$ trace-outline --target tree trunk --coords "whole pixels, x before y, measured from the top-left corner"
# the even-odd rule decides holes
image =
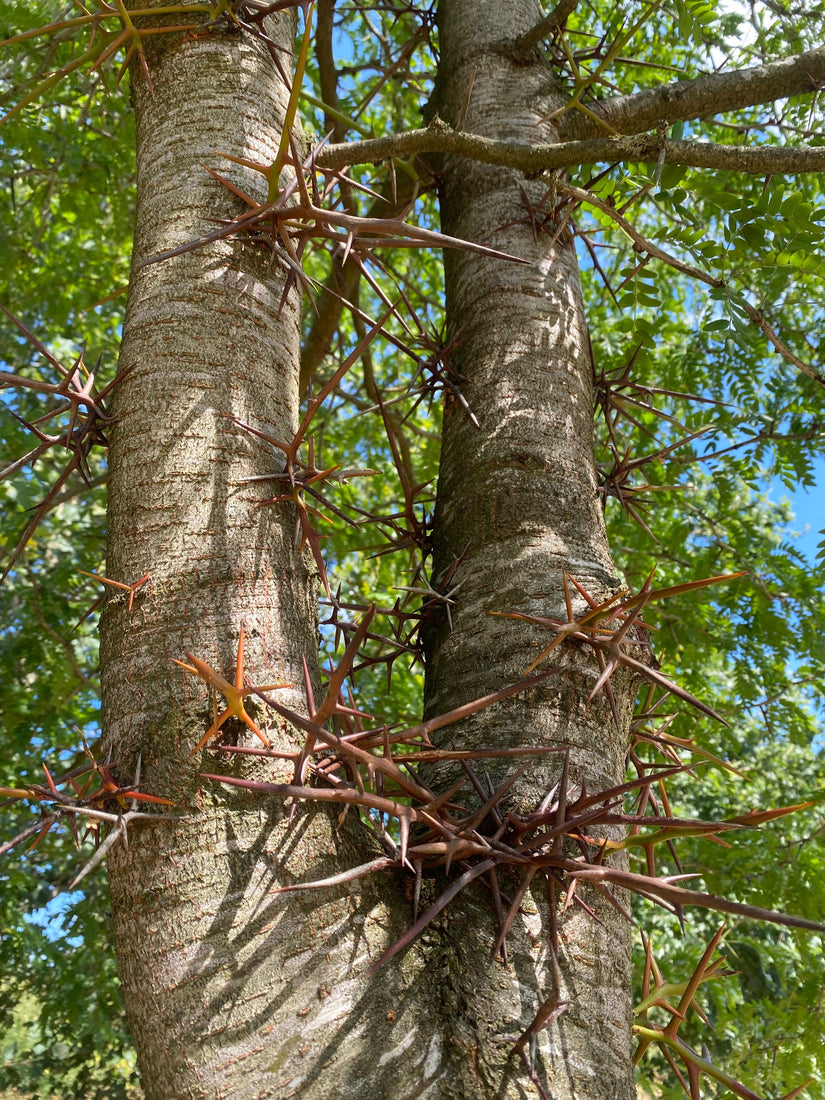
[[[148,1100],[335,1095],[328,1084],[348,1062],[375,1060],[356,1033],[345,1059],[336,1048],[342,1029],[359,1021],[350,971],[360,972],[387,946],[380,908],[360,920],[346,891],[275,895],[278,886],[323,877],[368,858],[325,811],[301,811],[291,827],[281,804],[233,793],[198,778],[201,770],[289,782],[292,766],[190,754],[213,719],[204,684],[172,663],[190,652],[233,680],[240,628],[245,626],[247,674],[253,684],[293,684],[276,694],[286,705],[305,711],[303,660],[317,668],[317,583],[295,543],[295,513],[284,506],[256,508],[254,497],[276,495],[277,481],[256,492],[244,479],[277,469],[277,457],[244,436],[227,417],[235,416],[278,438],[290,439],[298,418],[299,292],[283,296],[283,272],[252,241],[224,240],[146,267],[144,261],[214,230],[217,221],[241,212],[232,194],[202,168],[211,165],[265,202],[263,177],[215,158],[215,150],[270,164],[275,159],[288,91],[267,50],[247,37],[216,30],[198,37],[155,39],[147,55],[153,91],[135,64],[133,90],[138,136],[138,206],[132,273],[120,364],[130,372],[117,388],[116,425],[111,432],[108,551],[108,576],[128,583],[150,574],[130,613],[125,599],[110,600],[100,629],[104,728],[119,781],[131,781],[140,758],[144,790],[175,799],[181,821],[132,826],[128,848],[116,846],[109,861],[114,931],[128,1015]],[[296,739],[248,700],[248,708],[278,748],[295,749]],[[269,21],[271,37],[289,59],[295,19],[282,15]],[[232,718],[223,731],[256,745],[252,732]],[[370,1008],[385,1018],[389,1007],[378,994]]]
[[[446,398],[434,535],[433,583],[455,599],[451,612],[433,616],[427,639],[426,713],[435,715],[518,680],[554,635],[490,612],[518,612],[566,619],[561,573],[566,570],[599,601],[617,588],[598,499],[593,447],[593,369],[573,242],[557,215],[552,187],[509,170],[451,158],[443,165],[442,224],[445,231],[531,260],[527,267],[454,250],[445,255],[449,361],[480,426],[476,426],[456,399]],[[538,1075],[551,1097],[604,1100],[634,1096],[630,1051],[629,926],[601,896],[585,896],[601,923],[573,904],[559,924],[560,989],[548,953],[552,927],[542,878],[512,931],[510,967],[492,963],[489,950],[496,933],[480,891],[454,903],[441,950],[456,954],[452,1039],[465,1056],[455,1062],[464,1082],[456,1096],[522,1096],[522,1086],[512,1080],[506,1092],[499,1085],[509,1051],[500,1037],[527,1029],[541,1001],[571,1001],[568,1011],[537,1036]],[[550,69],[536,50],[517,57],[512,41],[540,16],[534,0],[442,0],[439,9],[441,62],[435,107],[449,123],[483,135],[528,143],[559,140],[553,126],[544,120],[559,104]],[[614,684],[622,729],[617,728],[603,694],[586,704],[599,669],[593,656],[562,647],[554,651],[556,676],[446,732],[445,744],[476,748],[547,744],[569,750],[571,787],[597,791],[622,781],[632,694],[628,682]],[[513,792],[511,805],[533,811],[560,775],[562,756],[549,755],[530,767]],[[489,760],[475,768],[483,789],[499,785],[515,764]]]

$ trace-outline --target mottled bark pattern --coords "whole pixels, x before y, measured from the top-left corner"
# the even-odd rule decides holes
[[[453,251],[445,255],[449,336],[459,342],[449,361],[481,426],[476,428],[456,400],[447,399],[435,521],[434,579],[456,589],[451,628],[445,615],[433,616],[428,632],[426,710],[434,715],[518,679],[553,635],[489,612],[521,612],[565,618],[561,570],[569,572],[599,599],[617,587],[598,499],[593,450],[593,372],[575,255],[568,231],[553,223],[554,194],[548,180],[530,181],[511,170],[445,158],[441,217],[445,231],[529,259],[529,267]],[[538,1036],[538,1074],[554,1100],[625,1100],[634,1094],[630,1062],[629,929],[603,900],[588,896],[604,926],[574,906],[561,925],[562,1000],[573,1000],[571,1009]],[[440,17],[441,77],[436,109],[454,127],[466,105],[465,130],[510,141],[553,142],[559,136],[545,119],[559,104],[549,67],[539,51],[518,55],[511,46],[541,15],[534,0],[441,0]],[[489,959],[493,923],[488,916],[485,937],[469,900],[453,905],[440,950],[464,954],[453,992],[452,1024],[457,1096],[536,1096],[532,1086],[504,1067],[508,1053],[500,1034],[523,1031],[553,984],[546,958],[547,916],[543,890],[515,928],[509,969]],[[445,743],[478,746],[541,744],[570,747],[572,781],[594,790],[622,781],[627,729],[617,730],[603,699],[585,702],[599,670],[593,657],[566,648],[555,656],[556,674],[543,685],[446,732]],[[559,756],[532,767],[514,795],[517,806],[533,810],[559,774]],[[492,761],[477,770],[499,783],[513,766]],[[624,720],[631,705],[628,685],[615,684]],[[539,210],[533,227],[519,188]]]

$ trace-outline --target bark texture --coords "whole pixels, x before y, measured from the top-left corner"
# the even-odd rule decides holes
[[[680,120],[699,119],[737,110],[789,96],[809,93],[818,89],[825,78],[825,46],[792,57],[761,65],[725,72],[717,72],[692,79],[670,83],[628,95],[612,97],[592,105],[591,116],[577,111],[568,112],[560,122],[563,136],[581,138],[600,135],[606,131],[627,134],[640,133],[665,121],[670,124]]]
[[[426,704],[428,716],[445,711],[518,679],[553,636],[490,612],[523,612],[565,619],[561,570],[567,570],[599,600],[617,587],[598,499],[593,450],[593,369],[572,240],[553,220],[555,198],[547,183],[528,181],[517,172],[455,158],[444,162],[442,220],[444,231],[530,259],[526,267],[452,250],[446,257],[448,336],[457,342],[449,363],[463,380],[462,391],[481,424],[476,428],[457,402],[447,399],[435,521],[433,579],[455,593],[451,627],[445,615],[433,620],[428,633]],[[501,1034],[525,1031],[542,999],[572,1000],[570,1010],[538,1035],[537,1072],[549,1096],[625,1100],[634,1095],[630,1057],[629,929],[603,899],[588,897],[603,925],[573,905],[560,926],[561,989],[556,990],[548,961],[549,915],[543,894],[529,901],[515,927],[509,968],[490,960],[493,920],[480,918],[480,900],[458,899],[440,949],[462,955],[451,994],[457,1006],[451,1027],[451,1040],[464,1056],[455,1062],[456,1096],[536,1096],[514,1070]],[[559,140],[544,119],[558,106],[551,73],[538,54],[515,58],[507,43],[533,26],[538,14],[534,0],[441,0],[440,15],[441,78],[437,110],[453,126],[466,108],[466,130],[503,140],[529,143]],[[557,674],[544,684],[447,731],[447,742],[474,747],[543,744],[569,748],[572,782],[597,791],[622,780],[628,733],[617,729],[602,699],[585,702],[599,670],[593,657],[563,648],[554,654]],[[519,809],[535,810],[560,772],[560,757],[547,756],[545,765],[531,766],[512,796]],[[490,760],[478,777],[496,786],[512,768]],[[629,718],[629,686],[616,684],[622,717]]]
[[[295,542],[295,514],[282,507],[255,507],[255,497],[275,495],[277,482],[254,488],[243,479],[279,469],[283,461],[240,433],[227,417],[232,414],[283,440],[292,437],[298,416],[299,296],[293,290],[282,303],[283,274],[267,252],[250,241],[225,240],[147,267],[144,261],[214,230],[216,221],[240,213],[240,203],[202,167],[217,168],[262,202],[264,179],[215,156],[215,150],[269,164],[275,159],[288,90],[265,48],[217,26],[212,32],[153,41],[148,57],[153,93],[136,65],[133,78],[137,131],[138,208],[132,273],[120,366],[131,371],[118,387],[110,452],[108,576],[127,582],[151,573],[129,613],[124,599],[110,600],[100,629],[104,727],[119,780],[130,782],[140,757],[144,790],[175,799],[188,820],[132,827],[129,847],[117,846],[109,859],[114,931],[126,1004],[147,1100],[346,1096],[351,1083],[364,1098],[393,1096],[375,1067],[375,1042],[392,1047],[392,986],[365,982],[364,970],[404,927],[409,907],[399,901],[395,923],[370,886],[353,901],[347,888],[280,896],[277,887],[329,875],[375,856],[325,812],[301,811],[290,826],[283,805],[227,792],[198,776],[202,770],[283,781],[285,768],[192,751],[213,718],[204,684],[172,663],[189,651],[233,680],[240,627],[246,629],[246,669],[251,683],[295,685],[276,694],[289,706],[305,709],[303,658],[315,668],[317,582]],[[249,709],[279,748],[295,748],[293,736],[250,702]],[[294,29],[291,15],[270,20],[270,33],[288,63]],[[243,743],[257,744],[253,733],[233,718],[224,729]]]

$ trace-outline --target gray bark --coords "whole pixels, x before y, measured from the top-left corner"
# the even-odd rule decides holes
[[[677,81],[629,95],[613,97],[588,106],[596,118],[574,111],[568,112],[561,122],[562,134],[566,139],[596,136],[609,132],[635,134],[654,127],[662,121],[672,124],[680,120],[694,120],[733,111],[782,98],[817,91],[825,77],[825,46],[796,56],[742,69],[709,74],[689,80]]]
[[[593,370],[572,240],[546,215],[555,200],[545,184],[530,183],[516,172],[456,158],[444,162],[443,230],[532,260],[528,268],[457,251],[446,256],[448,335],[457,341],[448,363],[465,380],[461,390],[480,421],[476,428],[456,400],[446,399],[435,523],[434,583],[456,588],[451,618],[433,618],[428,635],[425,711],[436,714],[518,679],[553,636],[490,612],[523,612],[565,619],[561,571],[566,570],[600,600],[617,585],[598,499],[593,450]],[[456,1096],[535,1096],[513,1070],[499,1036],[526,1028],[542,999],[572,1000],[570,1010],[538,1035],[537,1073],[552,1098],[628,1098],[634,1095],[630,1057],[629,928],[603,899],[587,896],[603,925],[573,906],[560,924],[561,987],[556,990],[548,955],[550,920],[543,884],[514,926],[510,967],[496,965],[490,955],[494,921],[481,919],[483,892],[456,901],[440,949],[462,954],[462,965],[455,977],[452,1040],[464,1053]],[[542,119],[558,106],[550,71],[539,59],[514,61],[499,44],[530,28],[537,14],[533,0],[442,0],[440,7],[441,84],[437,110],[455,126],[473,79],[465,125],[470,132],[514,142],[553,141],[559,137]],[[617,729],[602,698],[585,703],[599,670],[593,657],[563,648],[554,654],[557,674],[540,686],[445,732],[444,744],[479,747],[543,744],[569,748],[573,784],[601,790],[622,780],[631,696],[628,683],[615,684],[623,728]],[[560,772],[560,756],[531,767],[512,794],[518,809],[534,810]],[[535,240],[518,185],[535,205],[547,200]],[[478,772],[496,786],[511,768],[492,761]]]
[[[204,685],[172,663],[189,651],[233,679],[240,626],[246,625],[246,669],[252,684],[287,682],[295,687],[275,693],[286,705],[305,710],[302,659],[316,667],[316,580],[294,542],[294,511],[257,507],[246,478],[272,471],[277,459],[239,433],[225,416],[232,414],[284,440],[298,424],[299,295],[292,291],[280,309],[284,275],[254,243],[226,240],[148,267],[143,261],[213,230],[216,221],[239,213],[239,204],[202,166],[214,166],[263,201],[263,179],[214,156],[215,149],[270,164],[275,158],[288,91],[266,51],[247,38],[218,32],[155,43],[148,54],[153,95],[135,65],[133,79],[138,135],[138,203],[133,266],[120,364],[131,371],[118,388],[110,452],[108,576],[129,582],[151,573],[130,614],[123,599],[110,600],[100,629],[104,727],[119,780],[129,782],[140,757],[144,790],[175,799],[186,821],[133,826],[128,847],[116,846],[109,861],[114,933],[127,1009],[148,1100],[346,1095],[348,1080],[363,1088],[376,1060],[372,1042],[393,1042],[364,1027],[365,1014],[387,1022],[392,989],[370,983],[368,1000],[357,978],[405,925],[406,903],[394,925],[369,889],[352,901],[347,889],[285,896],[273,893],[279,886],[326,876],[375,856],[325,812],[301,811],[290,827],[283,806],[224,790],[199,778],[201,769],[284,781],[291,768],[190,753],[213,718]],[[295,737],[251,702],[248,708],[278,747],[295,747]],[[294,20],[281,15],[270,30],[280,47],[291,48]],[[258,744],[250,730],[233,720],[225,728],[244,743]]]

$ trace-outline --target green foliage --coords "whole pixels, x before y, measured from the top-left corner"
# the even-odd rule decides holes
[[[102,353],[104,369],[114,375],[123,298],[91,308],[126,285],[133,209],[133,126],[125,95],[91,96],[87,74],[52,90],[49,109],[31,107],[0,129],[0,249],[4,258],[0,280],[0,302],[40,335],[63,361],[72,362],[85,339],[90,364]],[[3,976],[0,1000],[0,1090],[16,1088],[21,1095],[125,1098],[134,1094],[136,1076],[106,924],[107,893],[103,877],[93,877],[65,908],[60,895],[84,860],[69,834],[52,832],[29,855],[4,860],[0,874],[0,950]],[[41,527],[9,583],[0,586],[0,665],[3,675],[1,786],[42,781],[41,760],[57,772],[80,761],[77,728],[93,730],[97,719],[97,639],[91,628],[72,629],[98,595],[97,586],[78,575],[78,566],[94,571],[102,561],[105,506],[103,486],[85,494],[79,481],[66,486],[65,502]],[[4,561],[26,521],[25,510],[40,501],[60,468],[51,457],[23,475],[0,483],[0,505],[5,516],[0,540]],[[31,420],[41,411],[33,391],[4,391],[1,425],[3,463],[31,448],[30,437],[9,411]],[[0,53],[0,78],[5,99],[44,63],[40,52],[24,46]],[[8,323],[0,328],[2,369],[28,375],[39,373],[43,361]],[[53,18],[55,4],[6,6],[0,36]],[[18,805],[3,810],[3,840],[31,823],[31,811]],[[41,917],[58,903],[60,916],[44,927]]]
[[[49,881],[53,864],[40,866],[40,887],[32,894],[32,859],[4,876],[2,910],[4,982],[0,1023],[0,1051],[3,1061],[0,1089],[15,1088],[30,1097],[75,1096],[98,1100],[130,1100],[137,1095],[137,1077],[120,996],[116,964],[107,946],[106,893],[103,881],[97,880],[82,897],[62,895],[70,904],[64,916],[45,924],[53,893]],[[47,858],[68,865],[78,856],[64,847],[50,852]],[[21,908],[21,899],[28,895],[27,908]]]
[[[729,285],[718,291],[690,282],[655,261],[641,268],[605,218],[593,215],[604,232],[592,235],[604,277],[585,260],[585,283],[598,372],[617,378],[632,361],[633,394],[650,408],[625,405],[638,421],[617,420],[621,451],[647,454],[709,424],[701,439],[674,451],[660,467],[645,467],[637,505],[654,539],[612,498],[608,503],[612,546],[630,582],[638,585],[655,564],[657,585],[744,568],[750,574],[706,599],[685,597],[651,613],[664,670],[722,712],[732,724],[727,731],[683,713],[671,727],[745,770],[745,782],[706,767],[701,782],[681,781],[673,810],[701,818],[812,797],[823,788],[821,687],[824,673],[822,567],[799,554],[789,533],[792,513],[777,489],[810,486],[823,441],[823,389],[777,358],[740,306],[743,299],[754,304],[803,359],[819,364],[823,199],[819,177],[757,179],[670,168],[656,181],[649,166],[631,170],[616,168],[593,187],[620,209],[643,189],[628,215],[643,236]],[[735,976],[704,986],[698,998],[711,1026],[689,1017],[685,1037],[697,1047],[708,1044],[714,1061],[761,1094],[778,1095],[812,1077],[806,1096],[821,1098],[825,1041],[817,940],[733,920],[723,949]],[[808,915],[825,910],[821,806],[755,833],[734,837],[732,850],[704,839],[678,845],[680,863],[665,870],[699,874],[703,889]],[[693,913],[685,929],[646,906],[638,914],[652,934],[658,961],[671,981],[688,974],[718,923]],[[650,1094],[669,1099],[684,1095],[660,1055],[651,1055],[641,1066],[641,1079]],[[678,5],[680,28],[693,53],[714,41],[706,25],[691,23],[698,5]],[[699,125],[690,136],[719,141],[744,140],[720,121]],[[768,19],[751,49],[781,49]],[[807,49],[805,21],[794,20],[794,47]],[[784,121],[791,130],[805,110],[789,103]],[[604,473],[615,467],[615,454],[602,436]],[[753,110],[753,132],[772,131]],[[806,114],[804,139],[818,141]],[[610,292],[622,285],[618,304]],[[821,25],[821,7],[810,18]]]

